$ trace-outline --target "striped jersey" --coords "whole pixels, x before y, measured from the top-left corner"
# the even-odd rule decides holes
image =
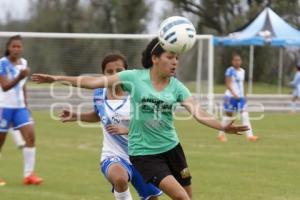
[[[1,86],[0,89],[0,107],[11,108],[21,108],[25,107],[24,95],[23,88],[26,82],[27,77],[17,83],[14,87],[7,91],[3,91]],[[5,76],[8,80],[12,80],[16,78],[19,74],[21,70],[26,68],[27,66],[27,61],[23,58],[20,59],[20,64],[16,65],[12,64],[8,58],[3,56],[0,60],[0,76]]]
[[[232,86],[235,93],[240,97],[244,97],[244,86],[245,74],[245,70],[241,68],[238,70],[237,70],[232,66],[226,69],[225,76],[231,78],[232,82]],[[233,96],[230,90],[228,88],[225,92],[225,96],[233,97],[231,96]]]
[[[125,96],[123,100],[107,100],[107,90],[102,88],[94,90],[94,105],[95,111],[101,119],[103,132],[103,144],[101,156],[101,161],[109,157],[118,156],[130,163],[128,153],[128,135],[113,135],[107,132],[105,127],[110,124],[114,124],[127,127],[129,126],[130,116],[130,103],[129,96]]]
[[[294,78],[292,82],[290,82],[290,84],[294,89],[295,93],[296,91],[299,96],[300,94],[300,71],[297,71],[295,75],[294,74]]]

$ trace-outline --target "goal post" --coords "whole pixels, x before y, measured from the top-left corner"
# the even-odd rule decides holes
[[[107,53],[114,52],[118,52],[122,53],[128,58],[129,64],[132,68],[141,68],[141,53],[149,41],[157,35],[153,34],[109,34],[87,33],[58,33],[36,32],[0,32],[0,51],[4,53],[5,43],[8,37],[15,35],[21,35],[24,41],[25,47],[24,57],[28,59],[32,72],[57,73],[61,73],[69,75],[77,75],[87,73],[99,73],[101,60]],[[213,35],[196,35],[196,43],[192,49],[186,53],[180,56],[177,78],[187,84],[195,95],[206,103],[207,110],[212,112],[214,97],[214,58]]]

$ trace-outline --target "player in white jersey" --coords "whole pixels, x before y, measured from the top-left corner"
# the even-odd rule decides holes
[[[225,91],[224,102],[224,114],[222,121],[223,125],[230,123],[232,119],[234,112],[239,112],[240,114],[243,125],[250,127],[246,134],[248,141],[255,141],[259,138],[253,134],[250,122],[249,115],[246,109],[246,99],[244,90],[245,70],[241,68],[242,60],[240,54],[233,54],[232,59],[232,66],[226,69],[225,76],[225,81],[227,90]],[[220,131],[219,134],[218,139],[223,142],[226,142],[227,140],[223,131]]]
[[[128,186],[128,181],[130,181],[138,193],[142,200],[157,200],[159,195],[161,195],[161,191],[152,184],[147,184],[139,173],[129,161],[128,150],[128,137],[127,137],[130,118],[130,103],[129,96],[121,90],[121,86],[117,86],[104,89],[96,89],[94,93],[94,111],[83,113],[74,113],[68,110],[64,110],[61,114],[61,120],[64,122],[80,120],[87,122],[96,122],[101,121],[103,130],[103,144],[101,156],[101,170],[107,179],[112,183],[114,195],[116,200],[131,200],[132,198]],[[105,75],[112,75],[124,70],[127,68],[127,61],[121,54],[110,54],[103,59],[102,66],[102,70]]]
[[[8,130],[12,127],[20,131],[24,138],[26,143],[24,148],[22,149],[24,161],[24,175],[23,184],[28,185],[33,184],[37,185],[42,183],[42,179],[34,174],[36,150],[35,145],[35,139],[33,123],[29,110],[27,108],[27,104],[25,83],[28,75],[29,75],[29,69],[27,66],[27,61],[21,57],[23,50],[23,46],[21,37],[17,35],[10,38],[7,42],[5,56],[0,59],[0,134],[0,152],[3,146]]]
[[[297,109],[296,108],[296,100],[300,98],[300,61],[296,66],[296,73],[295,73],[293,81],[290,82],[290,86],[293,87],[293,90],[291,104],[291,113],[295,113]]]

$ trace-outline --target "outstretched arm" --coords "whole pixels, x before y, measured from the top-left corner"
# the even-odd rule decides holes
[[[219,130],[221,130],[227,133],[237,134],[240,135],[240,133],[249,129],[247,126],[237,126],[233,125],[233,121],[229,124],[225,126],[221,126],[223,125],[211,115],[206,112],[202,110],[200,104],[192,97],[188,97],[182,104],[193,116],[198,122],[203,124],[209,127]]]
[[[63,109],[60,114],[60,116],[59,116],[61,121],[64,122],[82,121],[85,122],[99,122],[100,120],[99,116],[93,111],[88,112],[80,113],[73,112],[67,109]]]
[[[117,75],[96,77],[90,76],[60,76],[44,74],[33,74],[31,77],[32,81],[33,81],[39,84],[44,83],[48,83],[59,82],[65,85],[72,85],[72,86],[84,88],[89,89],[103,88],[105,87],[112,86],[117,83],[120,82],[119,76]]]

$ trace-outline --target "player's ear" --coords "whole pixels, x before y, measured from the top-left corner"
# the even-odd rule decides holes
[[[157,63],[159,59],[159,57],[155,55],[153,55],[151,56],[152,62],[153,64],[157,64]]]

